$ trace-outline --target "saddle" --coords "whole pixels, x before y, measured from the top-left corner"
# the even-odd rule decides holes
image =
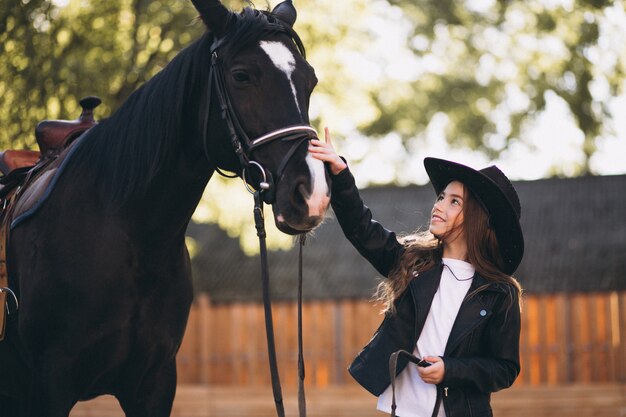
[[[40,151],[22,150],[6,150],[0,153],[0,170],[3,175],[0,179],[0,342],[4,339],[6,323],[6,315],[10,310],[9,301],[13,300],[14,310],[18,309],[18,299],[8,285],[8,274],[6,264],[6,247],[9,236],[9,224],[15,207],[21,192],[33,183],[41,183],[40,176],[47,183],[52,176],[45,169],[77,138],[90,128],[97,124],[93,116],[93,111],[102,101],[96,96],[89,96],[80,100],[82,111],[79,117],[74,120],[45,120],[36,125],[35,136]],[[39,184],[36,191],[27,199],[35,201],[45,188]]]
[[[39,123],[35,130],[35,137],[40,149],[41,154],[45,156],[49,153],[58,153],[84,132],[96,124],[93,115],[93,111],[101,102],[100,98],[93,96],[89,96],[80,100],[82,111],[78,119],[69,121],[67,120],[45,120]]]
[[[57,155],[79,136],[97,123],[94,119],[93,115],[93,111],[101,102],[100,98],[93,96],[89,96],[80,100],[82,111],[79,117],[74,120],[46,120],[39,122],[35,129],[35,137],[40,151],[22,150],[7,150],[0,152],[0,170],[6,177],[17,168],[34,167],[38,162],[52,158]]]

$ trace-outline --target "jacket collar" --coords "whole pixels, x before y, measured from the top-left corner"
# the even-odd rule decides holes
[[[504,284],[490,282],[476,271],[467,294],[462,303],[449,337],[445,351],[446,355],[456,348],[463,338],[477,326],[492,315],[493,302],[488,302],[487,299],[492,299],[498,293],[506,293],[507,289]],[[422,330],[432,303],[435,294],[439,287],[443,265],[439,262],[434,267],[419,274],[417,278],[412,280],[410,284],[411,293],[414,301],[416,322],[415,323],[415,341]],[[480,293],[475,292],[480,289]]]
[[[442,268],[442,264],[437,264],[432,268],[421,273],[409,283],[409,286],[414,303],[416,321],[415,332],[415,341],[417,337],[421,332],[424,324],[427,317],[435,294],[438,290],[441,278]]]
[[[468,293],[468,294],[482,287],[484,287],[482,291],[493,291],[503,293],[507,293],[506,285],[498,282],[491,282],[489,281],[477,272],[475,272],[473,279],[472,284]]]

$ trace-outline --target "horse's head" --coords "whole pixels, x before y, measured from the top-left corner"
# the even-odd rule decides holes
[[[232,13],[216,0],[192,0],[201,17],[213,35],[210,93],[211,107],[222,125],[221,139],[232,151],[238,156],[239,166],[234,168],[252,188],[259,190],[265,202],[272,204],[276,224],[280,231],[290,234],[308,232],[321,223],[329,202],[330,193],[329,178],[322,163],[308,155],[308,141],[318,135],[309,125],[308,109],[310,95],[317,82],[313,69],[304,58],[304,50],[298,37],[292,28],[297,14],[290,1],[281,3],[268,13],[247,8],[238,14]],[[233,170],[233,166],[214,157],[212,162],[219,167]],[[205,135],[209,135],[208,126],[204,126]]]

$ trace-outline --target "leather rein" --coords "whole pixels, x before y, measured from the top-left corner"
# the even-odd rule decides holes
[[[213,87],[218,101],[221,117],[226,124],[231,143],[242,167],[242,178],[247,190],[254,195],[254,211],[255,227],[259,238],[262,286],[266,334],[272,388],[276,410],[278,417],[284,417],[285,413],[277,362],[269,285],[269,272],[263,209],[263,202],[270,204],[274,202],[276,183],[282,179],[283,174],[288,162],[298,148],[304,143],[317,138],[317,131],[309,125],[296,125],[275,130],[251,140],[243,129],[228,96],[218,55],[219,49],[223,42],[223,38],[214,41],[211,47],[211,65],[208,84],[207,103],[203,126],[203,143],[206,157],[220,175],[232,178],[238,175],[226,175],[210,157],[208,133],[210,107]],[[306,234],[301,234],[299,240],[298,306],[298,408],[300,417],[306,417],[306,403],[304,391],[304,380],[305,376],[303,352],[302,328],[302,253]],[[276,172],[276,182],[270,172],[251,157],[254,150],[276,140],[295,142],[282,159]],[[255,184],[252,179],[245,176],[255,169],[260,172],[261,180]]]

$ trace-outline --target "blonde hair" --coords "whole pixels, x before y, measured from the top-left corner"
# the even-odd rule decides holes
[[[480,202],[469,189],[464,185],[463,223],[455,225],[445,236],[436,237],[429,231],[418,232],[400,239],[405,249],[386,279],[378,285],[375,297],[383,303],[385,312],[395,313],[394,302],[407,288],[412,280],[420,273],[430,269],[441,262],[443,251],[443,240],[462,228],[467,242],[467,252],[466,259],[489,283],[470,293],[470,298],[493,283],[497,282],[509,284],[509,288],[516,291],[520,303],[518,307],[521,308],[521,300],[522,288],[518,281],[513,277],[502,272],[504,268],[504,262],[500,254],[500,250],[494,230],[490,227],[488,215]],[[514,299],[511,295],[509,309],[512,305]]]
[[[443,247],[441,241],[428,231],[423,231],[401,238],[400,242],[404,245],[405,249],[395,266],[390,272],[387,279],[383,280],[378,286],[375,296],[377,300],[383,303],[384,307],[384,311],[395,312],[394,302],[407,288],[411,280],[415,278],[414,273],[420,273],[433,267],[440,261]]]

